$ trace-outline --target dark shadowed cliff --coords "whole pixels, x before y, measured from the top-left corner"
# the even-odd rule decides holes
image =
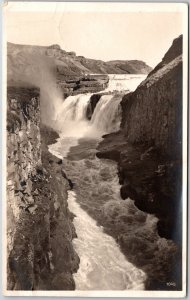
[[[121,188],[121,196],[124,200],[129,197],[135,201],[135,205],[142,210],[156,215],[159,219],[157,226],[159,235],[168,239],[173,239],[177,244],[181,244],[181,208],[182,176],[181,172],[182,168],[182,35],[173,41],[171,48],[167,52],[162,61],[148,76],[146,80],[142,82],[135,92],[128,94],[124,96],[121,103],[122,109],[121,131],[106,136],[99,146],[99,153],[96,155],[100,158],[108,158],[118,161],[118,171]],[[176,271],[180,279],[181,258],[176,259]],[[146,287],[151,289],[151,283]],[[181,285],[178,281],[178,289]]]
[[[71,273],[76,272],[79,263],[79,259],[72,246],[72,239],[76,236],[74,227],[72,223],[73,216],[69,211],[67,207],[67,191],[70,187],[67,177],[62,175],[62,161],[53,156],[48,152],[47,145],[55,142],[58,135],[53,131],[41,125],[40,118],[40,96],[39,89],[32,87],[13,87],[8,87],[7,96],[7,206],[7,242],[8,249],[7,256],[8,260],[7,269],[7,290],[72,290],[76,287]]]

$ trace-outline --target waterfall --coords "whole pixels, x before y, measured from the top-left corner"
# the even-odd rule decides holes
[[[89,126],[88,121],[86,118],[86,114],[87,106],[90,100],[90,98],[92,94],[88,93],[89,94],[81,94],[73,96],[69,96],[69,97],[65,99],[63,103],[59,113],[57,116],[57,125],[58,129],[62,134],[62,135],[70,137],[80,137],[84,136],[84,135],[87,130]]]
[[[59,117],[60,117],[62,122],[80,122],[80,121],[85,119],[87,105],[90,100],[91,94],[81,94],[74,96],[69,96],[68,99],[67,97],[63,103]]]
[[[93,114],[91,121],[87,120],[86,116],[86,112],[89,101],[92,94],[79,94],[81,95],[70,96],[66,98],[62,105],[61,110],[57,117],[58,121],[57,120],[58,128],[64,136],[82,137],[87,136],[96,137],[100,136],[105,133],[113,132],[119,129],[120,119],[120,108],[119,104],[121,100],[122,96],[103,95],[97,105]]]
[[[62,105],[59,109],[57,116],[56,126],[63,136],[68,137],[88,137],[95,138],[100,137],[104,134],[116,131],[119,129],[121,114],[120,104],[124,90],[126,94],[127,93],[134,90],[147,75],[109,75],[109,83],[108,87],[103,93],[107,92],[107,94],[102,95],[94,110],[92,117],[90,121],[86,118],[87,108],[91,98],[92,94],[90,93],[70,96],[63,101]]]

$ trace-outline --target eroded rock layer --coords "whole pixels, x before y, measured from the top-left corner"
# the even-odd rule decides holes
[[[58,75],[57,83],[58,87],[63,91],[63,97],[66,98],[67,96],[79,94],[90,93],[94,93],[99,92],[105,89],[108,85],[109,79],[107,75],[87,75],[85,76],[68,76],[59,78],[59,76]]]

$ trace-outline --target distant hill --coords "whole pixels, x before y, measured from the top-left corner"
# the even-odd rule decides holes
[[[117,60],[105,62],[104,61],[86,58],[82,56],[77,56],[75,52],[67,52],[61,49],[59,45],[53,45],[48,47],[44,46],[22,45],[8,43],[7,56],[8,54],[8,78],[12,77],[19,69],[23,69],[24,72],[30,72],[31,68],[35,68],[33,64],[32,60],[40,60],[40,56],[44,56],[49,58],[53,61],[52,68],[56,66],[57,77],[61,79],[62,77],[73,76],[80,76],[86,74],[148,74],[152,69],[145,62],[137,60]]]

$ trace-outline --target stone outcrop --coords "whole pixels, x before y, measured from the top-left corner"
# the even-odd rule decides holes
[[[159,219],[157,226],[160,236],[172,239],[180,243],[181,229],[181,189],[182,185],[181,180],[182,152],[182,55],[181,51],[182,47],[182,36],[180,36],[173,44],[164,57],[162,61],[140,86],[132,93],[125,95],[121,103],[122,109],[122,119],[120,132],[105,136],[104,142],[100,143],[98,157],[108,158],[112,158],[118,161],[120,183],[122,184],[121,191],[121,195],[123,199],[130,197],[140,209],[157,215]]]
[[[40,109],[39,90],[31,87],[8,87],[7,98],[7,207],[7,276],[7,290],[71,290],[75,288],[72,272],[76,272],[79,263],[79,259],[72,246],[72,240],[76,235],[72,222],[73,217],[67,207],[67,191],[70,187],[67,177],[62,175],[62,161],[51,155],[48,151],[47,144],[55,142],[58,135],[53,131],[45,127],[40,129]]]

